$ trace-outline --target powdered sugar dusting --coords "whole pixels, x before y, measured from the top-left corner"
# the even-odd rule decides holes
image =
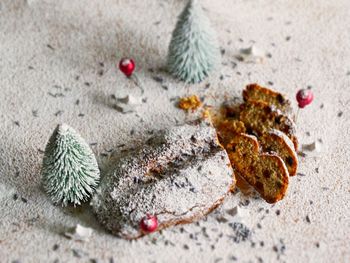
[[[92,206],[100,222],[114,234],[127,238],[136,238],[142,235],[139,225],[140,221],[148,214],[156,215],[159,225],[158,230],[177,223],[191,221],[195,218],[200,218],[220,203],[234,182],[232,169],[229,164],[229,160],[226,153],[218,144],[215,129],[202,123],[201,127],[188,125],[175,127],[169,130],[161,131],[158,136],[151,138],[146,144],[135,150],[131,151],[124,156],[116,160],[115,166],[104,176],[99,190],[92,200]]]

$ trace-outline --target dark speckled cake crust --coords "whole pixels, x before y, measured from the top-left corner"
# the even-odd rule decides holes
[[[134,239],[144,235],[140,229],[139,224],[141,219],[148,214],[156,215],[158,219],[158,230],[177,224],[189,223],[201,218],[221,204],[227,193],[234,187],[235,181],[229,159],[226,152],[218,142],[215,129],[207,124],[189,125],[178,126],[168,130],[162,131],[138,148],[130,151],[123,156],[113,160],[114,164],[112,169],[103,177],[98,191],[91,202],[94,211],[100,223],[115,235],[128,239]]]

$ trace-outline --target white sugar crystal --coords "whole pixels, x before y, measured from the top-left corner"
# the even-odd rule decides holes
[[[135,97],[131,95],[128,95],[122,98],[117,98],[117,101],[120,103],[128,105],[138,105],[142,104],[142,98],[140,97]]]
[[[73,233],[69,232],[66,232],[65,235],[66,236],[72,239],[72,240],[86,242],[84,241],[89,241],[90,238],[93,232],[94,231],[90,228],[85,227],[80,225],[81,224],[77,224],[75,228]]]
[[[250,210],[242,208],[239,206],[237,206],[231,209],[226,210],[227,213],[233,217],[234,217],[234,221],[239,222],[244,222],[245,220],[245,218],[249,217],[250,212],[248,211]]]
[[[0,182],[0,200],[7,199],[11,198],[15,193],[15,190],[11,187],[7,186],[9,185],[1,184]]]
[[[237,57],[244,62],[249,63],[263,63],[265,58],[265,53],[254,45],[251,46],[247,48],[244,48],[239,50],[239,55],[238,53]]]
[[[131,95],[127,95],[127,96],[121,98],[117,98],[116,101],[116,105],[117,109],[124,113],[129,112],[135,111],[135,110],[138,106],[142,104],[142,98],[140,97],[136,97]]]
[[[304,144],[302,145],[302,149],[303,151],[316,152],[320,152],[322,151],[322,147],[321,143],[317,140],[309,144]]]

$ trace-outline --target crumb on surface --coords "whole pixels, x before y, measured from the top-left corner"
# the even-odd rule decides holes
[[[187,111],[190,110],[194,111],[195,110],[199,108],[202,104],[202,103],[197,95],[191,95],[191,96],[180,98],[178,105],[179,108]]]

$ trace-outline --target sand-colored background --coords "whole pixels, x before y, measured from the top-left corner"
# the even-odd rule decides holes
[[[337,262],[350,262],[350,179],[349,175],[350,125],[349,107],[350,103],[350,2],[346,0],[286,0],[282,1],[262,0],[203,0],[203,5],[218,34],[223,52],[222,64],[218,71],[202,84],[185,87],[159,69],[164,66],[170,35],[185,1],[139,0],[80,1],[2,0],[0,4],[0,262],[95,262],[158,262]],[[223,207],[198,224],[176,227],[134,242],[125,241],[112,236],[99,227],[87,206],[76,209],[53,206],[40,187],[40,168],[45,144],[57,123],[64,122],[76,128],[90,144],[101,164],[110,150],[121,144],[129,145],[150,136],[147,131],[171,126],[190,117],[174,106],[176,97],[194,93],[205,97],[208,104],[214,103],[212,96],[239,95],[244,85],[255,82],[280,90],[293,99],[298,88],[312,87],[315,97],[313,104],[301,112],[297,123],[301,144],[323,139],[323,151],[315,155],[301,158],[299,172],[305,175],[292,177],[288,194],[284,200],[272,206],[259,199],[244,197],[239,193],[228,198]],[[147,100],[135,113],[121,114],[112,108],[111,94],[121,97],[128,94],[139,95],[139,90],[117,70],[115,65],[121,56],[132,56],[137,62],[137,72],[145,87]],[[249,214],[242,219],[252,232],[250,239],[239,243],[232,241],[233,230],[229,224],[239,219],[226,212],[241,202],[246,205],[249,199],[249,204],[244,207]],[[238,49],[254,44],[272,55],[262,64],[248,64],[237,61],[234,56]],[[61,234],[78,223],[95,229],[90,242],[81,243],[67,239]],[[153,80],[156,76],[164,79],[163,84]],[[204,89],[208,82],[211,88]]]

